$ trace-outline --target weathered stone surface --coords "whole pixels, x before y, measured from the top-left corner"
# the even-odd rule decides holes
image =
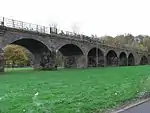
[[[89,66],[105,66],[110,65],[108,66],[128,65],[137,65],[141,64],[141,59],[144,55],[148,60],[148,64],[149,62],[149,58],[147,53],[141,53],[134,50],[128,50],[124,48],[117,48],[108,46],[101,43],[89,37],[85,36],[65,34],[63,32],[56,34],[55,32],[50,34],[41,33],[24,30],[15,29],[13,28],[9,28],[4,26],[0,26],[0,47],[3,51],[3,48],[8,44],[15,44],[23,46],[33,53],[35,59],[34,60],[34,67],[37,68],[49,69],[58,67],[57,66],[56,61],[56,52],[58,51],[62,52],[62,55],[64,55],[64,66],[68,68],[74,67],[75,68],[85,68]],[[101,53],[92,52],[90,56],[88,56],[88,54],[92,48],[98,48]],[[0,61],[0,66],[3,66],[3,56],[2,54]],[[120,55],[123,51],[125,56],[121,59]],[[145,61],[144,59],[144,63],[145,65]],[[1,70],[3,70],[3,68],[0,69]]]

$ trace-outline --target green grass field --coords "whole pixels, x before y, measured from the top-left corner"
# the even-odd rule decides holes
[[[0,79],[0,113],[91,113],[95,113],[99,112],[104,109],[110,108],[110,107],[118,105],[124,101],[130,99],[134,98],[141,89],[140,81],[145,79],[146,77],[150,76],[150,66],[138,66],[136,67],[112,67],[108,68],[74,69],[69,70],[47,71],[34,71],[28,68],[24,69],[17,69],[9,70],[8,72],[1,74]]]

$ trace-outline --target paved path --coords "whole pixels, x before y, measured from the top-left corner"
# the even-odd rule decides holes
[[[144,103],[131,108],[125,111],[119,113],[150,113],[150,100]]]

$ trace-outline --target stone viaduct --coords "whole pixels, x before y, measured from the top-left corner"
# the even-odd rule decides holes
[[[130,50],[126,48],[117,48],[106,45],[99,41],[99,39],[93,38],[83,35],[76,34],[69,32],[65,32],[56,28],[52,27],[46,27],[38,25],[32,24],[27,23],[11,19],[8,19],[4,17],[0,18],[0,46],[1,58],[0,62],[1,70],[2,72],[4,69],[4,53],[3,51],[5,46],[9,44],[13,44],[20,45],[28,49],[34,56],[34,67],[37,68],[41,66],[45,66],[46,64],[42,62],[47,62],[47,67],[48,66],[53,68],[56,64],[56,58],[59,52],[60,53],[64,56],[64,66],[70,68],[68,67],[84,68],[89,67],[110,66],[127,66],[140,65],[149,64],[149,57],[147,52],[143,52],[135,50]]]

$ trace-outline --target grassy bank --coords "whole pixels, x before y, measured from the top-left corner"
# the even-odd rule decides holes
[[[0,75],[0,113],[87,113],[96,112],[100,110],[105,109],[117,105],[125,100],[129,99],[134,98],[139,90],[139,85],[141,80],[142,80],[148,76],[150,76],[150,66],[140,66],[136,67],[112,67],[108,68],[74,69],[69,70],[47,71],[34,71],[30,69],[16,69],[9,71],[5,73]]]

